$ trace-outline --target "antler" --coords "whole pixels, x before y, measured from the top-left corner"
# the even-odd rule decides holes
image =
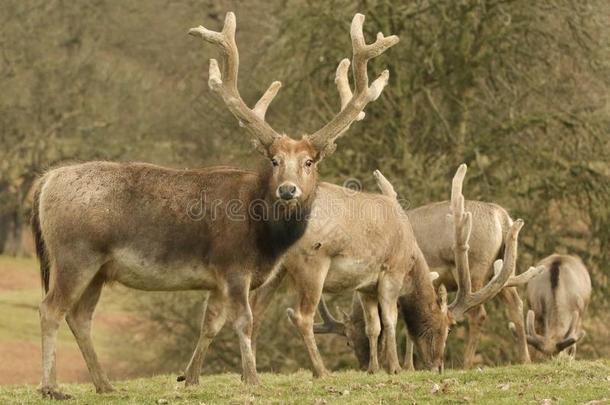
[[[327,307],[323,296],[322,296],[318,305],[318,310],[323,321],[323,324],[314,324],[313,331],[314,329],[314,333],[321,334],[327,334],[332,333],[341,335],[345,336],[345,324],[341,322],[334,318]]]
[[[526,336],[527,342],[538,350],[542,351],[544,345],[544,341],[543,337],[536,332],[535,325],[535,315],[534,311],[530,309],[527,314],[526,321]]]
[[[559,352],[578,342],[584,337],[586,333],[582,329],[574,335],[575,331],[579,325],[580,319],[580,314],[578,310],[573,311],[573,315],[568,331],[565,335],[564,339],[556,344],[556,350]]]
[[[215,92],[219,94],[230,111],[240,121],[240,126],[245,127],[252,137],[255,145],[259,151],[266,153],[265,148],[271,145],[275,139],[280,136],[265,120],[265,115],[267,108],[277,93],[282,84],[278,81],[273,82],[252,110],[249,108],[240,96],[237,85],[239,62],[239,57],[235,39],[236,19],[233,12],[227,12],[222,32],[211,31],[202,26],[190,29],[188,33],[195,36],[201,36],[204,40],[217,46],[222,53],[222,75],[216,59],[210,59],[209,76],[208,86]]]
[[[494,263],[495,274],[491,281],[481,289],[473,293],[472,291],[468,257],[468,243],[472,227],[472,213],[464,211],[464,198],[462,194],[462,187],[467,168],[466,164],[461,164],[453,178],[451,202],[451,214],[454,225],[454,253],[457,270],[457,278],[458,290],[454,301],[449,305],[449,309],[457,321],[463,319],[464,313],[470,309],[481,304],[495,296],[506,284],[513,273],[516,265],[517,244],[518,234],[523,225],[523,221],[519,219],[514,222],[510,228],[505,242],[506,246],[504,260],[499,260]]]
[[[380,55],[400,40],[394,35],[385,38],[382,33],[378,33],[376,41],[372,44],[366,44],[363,32],[364,15],[356,14],[352,21],[350,33],[353,51],[352,69],[355,89],[353,95],[350,89],[347,77],[347,73],[350,63],[348,59],[343,59],[338,66],[335,82],[338,88],[341,100],[341,111],[328,123],[309,137],[310,141],[320,152],[321,157],[333,152],[335,148],[334,141],[347,130],[353,122],[364,118],[363,110],[368,103],[377,99],[388,82],[389,76],[389,70],[384,70],[378,78],[369,86],[367,64],[369,60]]]

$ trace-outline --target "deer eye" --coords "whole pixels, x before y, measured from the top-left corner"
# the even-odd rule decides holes
[[[272,158],[271,161],[272,165],[275,167],[277,167],[279,164],[278,160],[276,158]]]
[[[312,159],[308,159],[307,161],[306,159],[305,166],[309,168],[310,167],[313,165],[314,161]]]

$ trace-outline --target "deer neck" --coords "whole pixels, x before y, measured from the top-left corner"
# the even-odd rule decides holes
[[[261,202],[253,205],[252,213],[253,221],[257,222],[257,243],[260,250],[268,259],[275,260],[303,236],[307,228],[311,208],[317,189],[307,198],[293,205],[288,205],[277,199],[274,195],[274,190],[269,190],[268,181],[263,175],[262,181],[268,182],[265,186],[260,188],[266,192],[258,199]]]
[[[438,305],[437,298],[432,281],[430,280],[429,269],[420,251],[415,260],[415,265],[413,271],[406,276],[410,278],[408,284],[410,285],[409,292],[400,298],[401,309],[404,320],[407,325],[409,332],[412,336],[421,336],[440,322],[444,315]]]

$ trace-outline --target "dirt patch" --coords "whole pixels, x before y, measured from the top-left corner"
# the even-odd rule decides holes
[[[35,272],[21,268],[15,267],[5,264],[0,264],[0,291],[10,291],[19,290],[40,288],[41,282],[38,274]]]
[[[15,384],[39,384],[41,375],[41,352],[40,345],[35,343],[18,341],[2,341],[0,347],[0,385]],[[83,358],[77,347],[68,347],[60,345],[57,350],[57,371],[59,383],[78,382],[90,382],[89,373]],[[129,376],[126,364],[109,361],[102,357],[101,362],[104,369],[112,379],[121,379]]]
[[[0,363],[0,385],[9,384],[37,383],[40,381],[41,367],[41,358],[40,345],[29,342],[15,341],[3,341],[0,347],[0,357],[2,360]],[[57,353],[58,365],[58,377],[59,381],[68,382],[83,382],[88,381],[88,373],[83,359],[78,349],[62,347],[59,347]]]

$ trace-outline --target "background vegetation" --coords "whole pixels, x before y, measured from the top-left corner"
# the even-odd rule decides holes
[[[604,0],[506,0],[314,1],[294,0],[252,1],[194,0],[177,2],[165,0],[68,2],[60,0],[3,0],[0,5],[0,250],[8,254],[27,254],[30,250],[24,218],[28,210],[28,192],[35,177],[47,168],[70,160],[141,160],[178,167],[204,166],[219,163],[253,167],[259,162],[233,118],[207,87],[207,60],[215,55],[211,47],[185,35],[188,28],[200,24],[215,30],[221,27],[225,11],[235,10],[238,21],[238,43],[241,54],[240,91],[249,103],[255,101],[271,80],[281,80],[284,85],[267,116],[273,126],[295,136],[317,129],[339,109],[339,98],[332,80],[339,60],[350,56],[349,25],[355,11],[366,14],[365,30],[370,40],[377,31],[399,35],[402,41],[370,66],[371,76],[387,66],[391,73],[390,83],[379,100],[368,107],[366,119],[339,141],[337,152],[320,166],[324,180],[340,183],[349,178],[361,179],[366,189],[375,190],[371,173],[379,168],[413,207],[449,197],[449,180],[458,163],[466,162],[470,168],[465,194],[468,198],[497,202],[527,223],[521,237],[520,264],[523,268],[555,251],[582,256],[592,275],[595,293],[587,326],[590,332],[581,352],[586,357],[609,356],[610,228],[610,25],[610,4]],[[144,343],[153,356],[130,352],[141,373],[178,370],[183,367],[195,342],[203,296],[202,292],[171,294],[137,294],[124,305],[143,317],[131,347]],[[283,314],[291,299],[283,293],[260,336],[258,362],[264,370],[294,370],[309,363],[302,344]],[[514,353],[502,309],[492,302],[480,350],[482,364],[511,363]],[[206,371],[237,370],[239,350],[229,327],[216,339]],[[352,366],[356,363],[341,338],[322,337],[320,345],[330,367]],[[457,328],[448,348],[449,364],[460,365],[463,330]],[[350,297],[337,297],[336,304],[347,305]]]

